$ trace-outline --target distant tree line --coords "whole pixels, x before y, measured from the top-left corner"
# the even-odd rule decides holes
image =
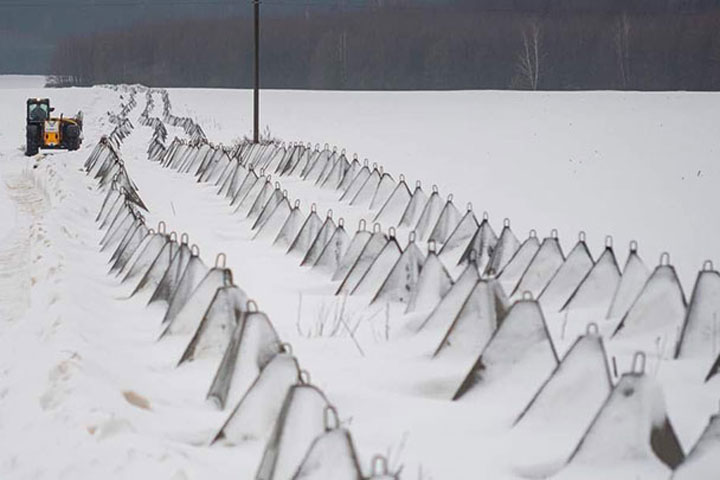
[[[480,2],[465,0],[443,5],[379,0],[367,8],[334,8],[262,18],[262,83],[265,88],[321,89],[527,89],[562,90],[589,89],[678,90],[720,90],[720,7],[714,2],[611,1],[551,0]],[[216,19],[190,19],[148,24],[120,31],[66,38],[58,43],[51,62],[59,83],[74,85],[127,82],[159,86],[251,87],[252,83],[252,22],[247,16]]]

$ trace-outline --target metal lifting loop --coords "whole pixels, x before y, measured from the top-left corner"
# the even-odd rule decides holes
[[[607,235],[605,241],[605,247],[608,248],[612,248],[613,246],[613,238],[611,235]]]
[[[381,231],[381,224],[377,222],[373,225],[373,233],[380,233]]]
[[[191,247],[191,255],[195,257],[198,257],[200,252],[198,245],[194,244]]]
[[[396,234],[396,231],[394,227],[390,227],[388,231],[388,234],[391,239],[395,238]]]
[[[310,373],[306,370],[301,370],[299,374],[299,380],[301,384],[308,385],[311,383],[311,378]]]
[[[359,222],[358,230],[361,231],[365,231],[367,226],[367,223],[365,219],[361,219]]]
[[[363,162],[363,166],[366,167],[370,166],[369,165],[369,161],[366,157]]]
[[[338,227],[344,227],[345,221],[343,217],[340,217],[337,223]]]
[[[552,229],[550,234],[551,238],[556,239],[558,239],[558,230],[556,229]]]
[[[532,292],[528,291],[524,291],[522,295],[522,299],[527,301],[531,301],[533,300],[533,296]]]
[[[181,234],[181,244],[186,245],[189,243],[189,235],[185,232]]]
[[[226,268],[223,272],[223,283],[225,287],[233,286],[233,282],[232,271]]]
[[[432,193],[437,194],[439,191],[438,186],[434,184],[433,186],[432,184]]]
[[[334,406],[327,405],[324,410],[324,427],[326,432],[329,431],[335,430],[339,428],[339,420],[337,410]]]
[[[301,204],[299,199],[296,199],[294,203],[294,208],[297,209],[301,206],[299,205]]]
[[[448,195],[447,199],[447,203],[452,203],[454,199],[454,195],[452,193]]]
[[[158,224],[158,232],[164,234],[166,233],[166,225],[164,221],[160,221]]]
[[[511,227],[510,226],[510,219],[508,218],[504,218],[503,222],[503,226],[507,228]]]
[[[380,455],[375,455],[372,460],[372,475],[375,476],[388,475],[388,467],[387,460],[384,456]]]
[[[416,190],[422,188],[422,182],[419,180],[417,180],[415,184]]]
[[[286,189],[282,191],[283,198],[286,199],[288,198],[288,192]]]
[[[476,249],[471,249],[468,256],[470,263],[474,263],[477,261],[478,253]]]
[[[332,209],[328,209],[327,215],[327,219],[332,219],[333,217],[333,211]]]
[[[598,323],[592,322],[587,325],[586,333],[589,335],[598,335],[599,333],[599,328],[597,324]]]
[[[663,266],[668,266],[670,263],[670,256],[668,252],[664,252],[661,254],[660,261],[660,265]]]
[[[405,178],[404,174],[400,174],[399,177],[399,182],[403,183],[405,182]]]
[[[630,253],[636,253],[638,250],[638,242],[635,240],[631,240],[630,243],[629,247],[630,249]]]
[[[170,240],[170,241],[177,242],[177,233],[174,231],[172,231],[169,236]]]
[[[276,190],[280,190],[281,188],[281,186],[279,182],[277,180],[275,183],[275,188]]]
[[[317,211],[317,205],[314,203],[312,203],[311,206],[311,213],[316,213]]]
[[[706,260],[703,264],[702,270],[706,272],[714,270],[713,269],[713,264],[712,260]]]
[[[257,304],[254,299],[249,299],[246,304],[246,307],[247,311],[253,313],[258,312],[258,308]]]
[[[428,246],[428,252],[433,254],[436,253],[437,245],[435,240],[430,240],[427,242]]]
[[[531,229],[529,233],[529,237],[532,238],[537,238],[537,233],[535,229]]]
[[[291,344],[287,342],[283,342],[282,344],[281,342],[280,348],[283,354],[284,353],[290,355],[292,355],[293,351],[292,346]]]
[[[215,267],[218,268],[225,268],[226,264],[226,254],[224,253],[219,253],[216,257]]]
[[[415,243],[416,239],[416,233],[414,230],[409,232],[408,239],[409,244]]]
[[[633,358],[632,367],[632,373],[637,374],[644,374],[646,367],[646,353],[639,351],[634,354]]]
[[[578,235],[578,238],[579,242],[586,242],[586,232],[584,231],[580,231]]]
[[[466,206],[466,210],[467,212],[471,212],[473,211],[473,207],[471,202],[468,202]]]

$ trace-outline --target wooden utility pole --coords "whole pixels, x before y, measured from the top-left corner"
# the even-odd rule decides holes
[[[254,6],[254,92],[253,96],[254,112],[253,142],[257,144],[259,141],[259,101],[260,75],[259,71],[260,65],[260,56],[259,52],[260,46],[260,0],[253,0]]]

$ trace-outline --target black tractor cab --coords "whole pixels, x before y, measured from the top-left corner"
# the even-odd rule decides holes
[[[27,115],[27,124],[39,124],[43,123],[50,118],[50,115],[55,109],[50,107],[50,100],[46,98],[43,99],[39,98],[32,98],[27,100],[27,107],[26,111]]]

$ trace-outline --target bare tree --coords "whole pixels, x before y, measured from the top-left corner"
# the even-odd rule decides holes
[[[526,24],[522,30],[522,47],[517,59],[516,69],[517,71],[514,83],[516,87],[537,90],[540,82],[541,62],[544,56],[542,49],[542,31],[539,21],[535,19]]]
[[[630,63],[629,59],[630,45],[630,20],[625,12],[615,21],[613,40],[615,48],[617,65],[620,78],[620,85],[622,89],[626,89],[630,82]]]

